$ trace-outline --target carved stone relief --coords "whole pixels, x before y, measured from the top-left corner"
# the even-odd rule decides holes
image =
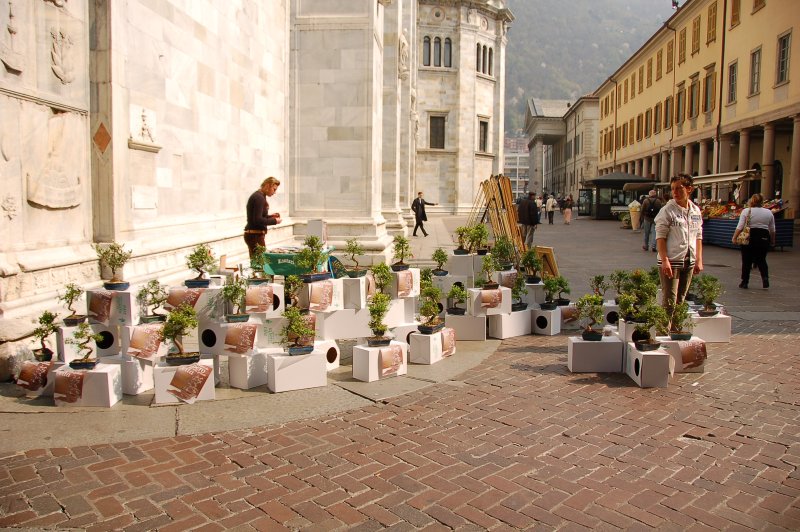
[[[410,67],[410,50],[407,36],[409,31],[403,30],[399,40],[398,73],[400,79],[404,80],[408,79]]]
[[[54,4],[57,7],[62,7],[66,4],[67,0],[45,0],[45,2],[49,2]]]
[[[13,0],[9,0],[2,6],[2,0],[0,0],[0,20],[5,20],[5,24],[0,25],[0,60],[8,71],[18,73],[22,72],[24,59],[23,54],[17,49],[20,45],[20,40],[17,35],[19,28],[14,4]]]
[[[70,83],[75,80],[74,68],[70,50],[73,44],[73,40],[66,31],[61,29],[51,28],[50,33],[52,40],[50,55],[52,63],[51,68],[56,77],[65,85]]]
[[[0,206],[9,220],[13,220],[17,216],[20,209],[19,206],[19,202],[17,197],[9,193],[10,194],[6,194]]]
[[[39,175],[26,174],[27,200],[31,203],[55,209],[71,208],[80,204],[81,191],[79,169],[83,168],[82,157],[82,150],[75,147],[82,145],[77,139],[82,138],[82,128],[80,116],[70,113],[56,113],[48,121],[47,132],[48,142],[45,160]]]
[[[157,124],[155,111],[135,105],[130,105],[129,124],[129,135],[128,146],[132,149],[139,149],[144,151],[157,152],[162,148],[156,143],[156,128]]]

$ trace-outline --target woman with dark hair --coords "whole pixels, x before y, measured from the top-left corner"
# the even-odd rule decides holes
[[[753,263],[757,266],[761,274],[763,288],[769,288],[768,265],[765,259],[770,246],[775,246],[776,233],[774,215],[770,210],[762,207],[763,201],[763,195],[756,193],[749,200],[748,207],[742,211],[737,227],[732,238],[732,243],[737,244],[737,238],[747,225],[750,233],[749,243],[741,246],[741,254],[742,260],[740,288],[747,289]]]

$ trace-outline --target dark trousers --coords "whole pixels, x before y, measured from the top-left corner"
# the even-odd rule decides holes
[[[553,223],[554,217],[554,211],[548,211],[547,213],[548,219],[548,223],[552,225],[554,222]]]
[[[417,229],[419,228],[426,237],[427,233],[424,228],[423,224],[423,220],[419,219],[416,219],[416,224],[413,231],[413,236],[417,236]]]
[[[749,282],[750,272],[754,264],[757,266],[761,274],[762,280],[768,280],[768,265],[766,260],[766,256],[770,245],[770,235],[768,230],[760,228],[750,228],[750,244],[741,247],[742,264],[741,277],[742,282],[746,284]]]
[[[256,246],[260,245],[261,246],[265,247],[265,233],[244,233],[244,240],[248,247],[249,253],[251,260],[255,255]]]

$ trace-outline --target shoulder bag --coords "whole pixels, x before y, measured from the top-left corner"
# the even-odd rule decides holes
[[[745,224],[742,230],[739,234],[736,239],[736,243],[742,246],[749,245],[750,239],[750,221],[752,213],[752,208],[749,208],[748,214],[745,220]]]

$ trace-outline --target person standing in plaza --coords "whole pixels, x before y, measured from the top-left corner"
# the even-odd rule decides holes
[[[546,212],[547,212],[548,222],[549,225],[553,225],[554,216],[554,212],[557,206],[557,201],[554,195],[550,195],[547,199],[545,206]]]
[[[648,196],[642,201],[641,208],[642,221],[643,243],[642,249],[646,252],[649,248],[655,253],[656,249],[655,219],[662,207],[662,203],[655,190],[650,190]],[[651,233],[652,235],[652,244],[651,241]]]
[[[269,205],[266,198],[273,196],[281,182],[274,177],[267,177],[262,183],[259,189],[252,193],[247,202],[246,208],[247,222],[244,232],[244,240],[248,247],[250,258],[254,258],[256,248],[258,245],[265,247],[265,236],[267,232],[267,227],[281,223],[281,217],[279,213],[269,214]]]
[[[699,207],[689,200],[693,189],[693,178],[685,173],[671,178],[670,185],[673,196],[655,217],[656,241],[658,253],[658,261],[663,297],[662,304],[670,317],[675,305],[684,302],[693,275],[703,270],[702,251],[702,216]]]
[[[536,227],[539,222],[539,210],[536,204],[534,192],[529,192],[528,197],[521,200],[518,205],[518,222],[520,229],[521,236],[528,250],[532,245]]]
[[[776,227],[773,213],[768,209],[762,207],[763,201],[763,195],[756,193],[749,199],[749,207],[743,210],[740,216],[737,227],[732,238],[732,243],[737,244],[737,238],[745,227],[749,226],[749,243],[741,246],[741,259],[742,259],[740,288],[747,289],[753,263],[757,266],[761,275],[763,288],[769,288],[768,266],[766,258],[770,245],[774,246],[776,241]]]
[[[571,222],[572,213],[574,202],[572,194],[569,194],[564,201],[564,210],[563,208],[564,223],[569,226]]]
[[[411,208],[414,213],[416,222],[413,232],[413,236],[417,236],[417,231],[418,227],[422,231],[424,236],[427,237],[428,235],[422,223],[428,219],[425,210],[425,205],[438,205],[434,203],[427,202],[423,197],[423,192],[418,192],[418,196],[412,203]]]

